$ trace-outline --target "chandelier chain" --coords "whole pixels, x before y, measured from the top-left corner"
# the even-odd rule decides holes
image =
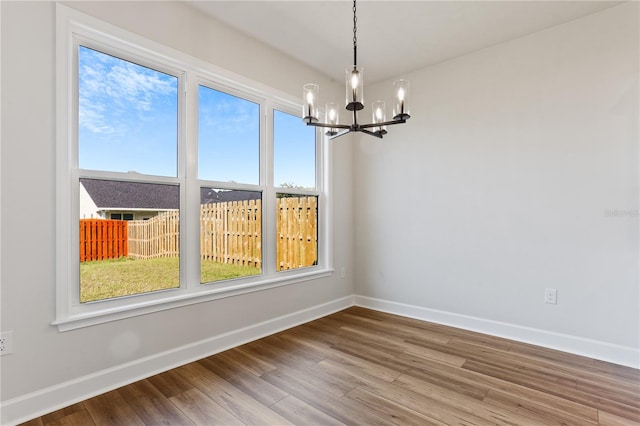
[[[354,15],[353,20],[353,43],[355,49],[357,46],[357,25],[356,6],[356,0],[354,0],[353,5],[353,11]]]
[[[353,38],[354,60],[354,68],[357,64],[357,26],[356,5],[356,0],[354,0],[353,3]]]

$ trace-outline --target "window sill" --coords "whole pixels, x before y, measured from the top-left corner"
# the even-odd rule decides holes
[[[264,279],[243,284],[224,287],[216,287],[191,293],[182,293],[178,295],[171,291],[166,292],[167,297],[150,301],[145,301],[101,310],[97,309],[89,313],[74,314],[56,320],[51,324],[57,326],[60,332],[68,331],[147,314],[220,299],[237,296],[250,293],[327,277],[333,275],[334,269],[319,269],[282,277]]]

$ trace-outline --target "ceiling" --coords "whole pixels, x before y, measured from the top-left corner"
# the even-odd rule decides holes
[[[570,21],[621,3],[617,1],[381,1],[365,0],[357,3],[358,64],[364,67],[365,82],[371,83],[397,76],[499,43]],[[346,66],[352,65],[353,53],[353,21],[352,2],[343,0],[323,1],[205,1],[187,0],[198,9],[314,68],[338,81],[343,80]]]

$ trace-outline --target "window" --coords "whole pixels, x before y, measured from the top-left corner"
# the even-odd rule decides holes
[[[128,221],[133,220],[133,214],[128,213],[124,213],[123,216],[123,220]],[[148,220],[148,218],[144,218],[143,220]]]
[[[58,20],[57,90],[58,96],[57,198],[57,318],[55,322],[62,331],[159,310],[275,286],[331,274],[327,260],[326,195],[323,191],[324,146],[314,128],[308,128],[294,113],[300,109],[296,97],[254,88],[242,78],[57,4]]]
[[[80,219],[79,246],[79,303],[86,303],[150,292],[175,288],[180,285],[179,276],[179,208],[159,212],[148,221],[140,220],[133,220],[133,214],[111,213],[111,220],[101,219]],[[150,198],[145,196],[157,190],[168,195],[171,203],[177,206],[179,194],[177,186],[123,181],[106,181],[82,179],[81,185],[102,188],[100,184],[106,183],[108,187],[117,187],[123,189],[111,198],[114,202],[125,203],[129,200],[136,202],[145,202]],[[136,196],[128,199],[119,193],[132,194]],[[110,193],[96,193],[97,199]]]
[[[84,194],[88,195],[89,202],[80,206],[79,217],[100,217],[96,219],[80,219],[79,252],[79,303],[85,303],[179,287],[179,215],[179,185],[176,179],[174,185],[150,183],[139,180],[138,175],[177,176],[178,123],[178,77],[87,47],[80,42],[77,47],[78,63],[77,73],[78,93],[77,134],[79,181]],[[100,212],[111,210],[133,210],[153,211],[154,217],[149,222],[135,221],[132,213],[112,213],[109,221]],[[95,179],[98,172],[108,175],[108,179]]]
[[[311,127],[298,125],[299,117],[275,109],[273,118],[274,140],[274,181],[278,187],[276,207],[276,242],[277,270],[281,271],[317,265],[318,239],[318,198],[316,190],[316,130]]]
[[[113,220],[123,220],[127,221],[134,220],[134,214],[132,213],[111,213],[109,217]],[[147,220],[150,218],[143,218],[143,220]]]
[[[318,197],[299,194],[277,193],[276,214],[277,220],[276,238],[277,270],[281,271],[306,267],[317,265],[318,259]]]
[[[78,48],[78,145],[79,165],[81,169],[169,176],[176,176],[177,154],[178,77],[107,54],[80,44]]]
[[[208,283],[221,280],[262,274],[262,199],[261,192],[257,191],[228,190],[205,187],[201,189],[201,198],[200,211],[201,283]]]
[[[198,92],[198,177],[203,180],[251,184],[259,185],[260,113],[260,104],[251,101],[200,85]]]
[[[316,128],[300,125],[300,118],[296,116],[279,110],[275,110],[273,119],[274,139],[274,183],[280,187],[294,189],[316,190]]]
[[[214,185],[216,181],[226,183],[226,187],[204,186],[200,187],[200,249],[201,283],[205,284],[210,282],[262,274],[262,188],[260,182],[260,104],[199,84],[198,91],[198,175],[201,182],[206,181]],[[242,189],[248,186],[239,184],[253,185],[252,191]]]

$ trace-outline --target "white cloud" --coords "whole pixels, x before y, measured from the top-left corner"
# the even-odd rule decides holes
[[[149,118],[149,113],[156,108],[161,108],[173,95],[172,103],[176,104],[175,97],[177,90],[177,78],[89,49],[81,48],[80,54],[79,85],[79,125],[95,134],[122,134],[127,131],[128,123],[131,119],[144,120]]]

